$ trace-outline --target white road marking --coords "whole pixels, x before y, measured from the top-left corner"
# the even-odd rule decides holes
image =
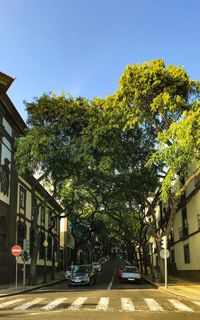
[[[144,298],[145,303],[146,303],[151,311],[164,311],[162,307],[158,304],[158,302],[153,299],[149,298]]]
[[[41,310],[45,310],[45,311],[54,309],[54,308],[60,304],[64,301],[68,299],[69,298],[61,298],[57,299],[51,302],[45,306],[41,308]]]
[[[116,270],[115,270],[112,278],[107,288],[107,290],[110,290],[112,286],[115,276]]]
[[[76,299],[71,305],[71,306],[68,307],[67,310],[79,310],[83,304],[88,298],[86,297],[80,297]]]
[[[21,305],[14,308],[13,310],[23,310],[27,309],[32,306],[38,303],[39,303],[45,299],[46,298],[37,298],[35,299],[34,299],[26,303]]]
[[[168,299],[169,302],[176,308],[181,311],[194,312],[193,310],[181,302],[175,299]]]
[[[134,311],[135,309],[133,304],[131,298],[121,298],[122,310],[125,311]]]
[[[16,303],[25,300],[23,299],[16,299],[14,300],[8,301],[0,304],[0,309],[1,309],[8,306]]]
[[[97,306],[96,309],[97,310],[107,311],[108,309],[109,302],[109,298],[107,297],[101,297]]]

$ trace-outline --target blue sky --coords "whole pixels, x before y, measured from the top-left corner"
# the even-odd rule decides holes
[[[23,100],[32,101],[34,97],[39,96],[46,92],[52,91],[59,94],[63,91],[68,92],[75,96],[81,95],[90,99],[96,96],[104,97],[114,92],[118,87],[118,81],[127,64],[141,63],[152,59],[163,58],[167,64],[182,65],[192,78],[200,80],[200,0],[195,0],[0,0],[0,71],[16,78],[8,92],[11,99],[25,121],[26,115]]]

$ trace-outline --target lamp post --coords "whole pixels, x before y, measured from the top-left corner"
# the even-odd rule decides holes
[[[47,253],[48,241],[45,239],[43,243],[44,251],[44,278],[43,283],[46,283],[47,282],[46,277],[46,267]]]

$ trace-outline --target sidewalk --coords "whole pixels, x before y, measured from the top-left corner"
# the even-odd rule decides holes
[[[46,278],[47,278],[47,282],[45,283],[43,282],[44,278],[41,276],[37,278],[37,285],[33,286],[30,286],[26,285],[24,289],[23,284],[21,281],[18,284],[17,289],[15,283],[5,284],[0,285],[0,298],[3,297],[15,295],[25,292],[28,292],[35,289],[44,287],[48,285],[49,286],[62,281],[65,279],[64,275],[64,271],[59,271],[61,272],[57,272],[55,276],[55,280],[51,280],[51,275],[47,275]]]
[[[143,276],[143,278],[159,289],[167,291],[180,296],[192,299],[199,300],[200,300],[200,282],[196,282],[187,280],[173,276],[169,275],[168,278],[167,288],[165,288],[165,284],[159,282],[159,277],[158,273],[157,276],[153,282],[151,278],[152,278],[150,274],[148,275]]]

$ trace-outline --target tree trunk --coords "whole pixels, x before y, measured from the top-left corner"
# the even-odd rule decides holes
[[[143,272],[143,261],[142,256],[141,247],[138,248],[139,254],[140,266],[140,270],[142,274]]]
[[[33,231],[34,235],[34,239],[32,255],[31,259],[30,272],[29,281],[30,285],[35,285],[37,280],[37,260],[40,244],[40,232],[39,232],[37,223],[38,221],[39,208],[37,205],[35,197],[35,192],[34,187],[32,192],[33,210],[33,219],[31,224],[31,228]]]
[[[51,280],[55,280],[55,250],[53,250],[52,264],[51,273]]]
[[[35,242],[34,240],[33,251],[31,260],[30,271],[29,284],[31,285],[35,285],[37,281],[37,259],[39,250],[40,240],[40,234],[38,230],[32,229],[34,230]]]
[[[71,260],[71,264],[73,261],[73,264],[76,264],[77,262],[77,255],[79,247],[76,243],[75,246],[73,250]]]
[[[144,244],[142,248],[143,250],[143,259],[144,273],[146,276],[148,273],[148,255],[147,246],[145,245]]]

